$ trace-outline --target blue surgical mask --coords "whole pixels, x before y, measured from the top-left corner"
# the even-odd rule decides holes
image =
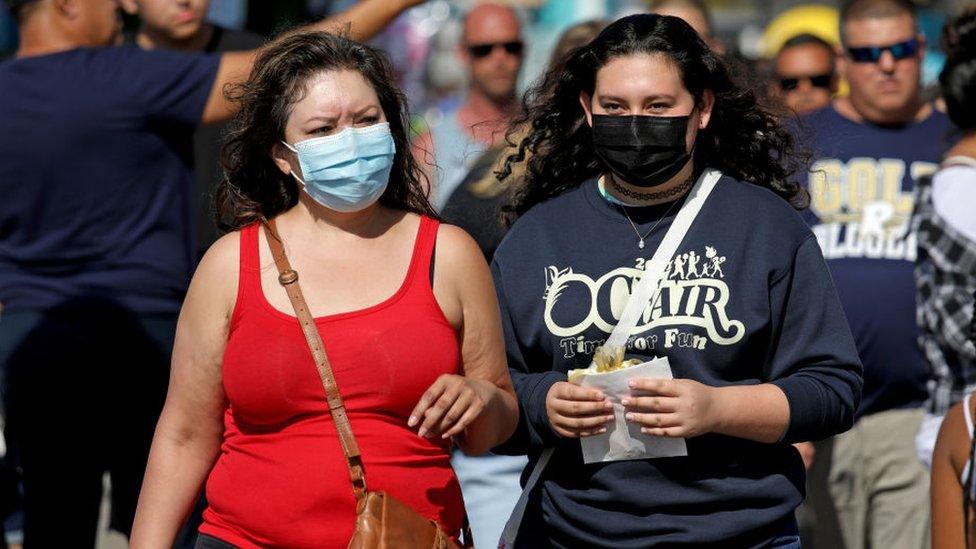
[[[297,154],[304,180],[292,171],[294,178],[301,183],[308,194],[319,203],[326,207],[339,212],[354,212],[362,210],[376,202],[386,189],[396,149],[388,123],[384,122],[361,128],[350,127],[336,134],[302,141],[292,146],[287,143],[281,142]]]

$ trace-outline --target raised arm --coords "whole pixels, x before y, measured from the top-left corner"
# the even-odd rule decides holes
[[[427,0],[361,0],[346,10],[321,21],[296,28],[281,36],[286,36],[294,33],[322,31],[344,34],[355,40],[364,41],[369,40],[380,32],[404,11]],[[217,123],[229,118],[236,113],[237,105],[226,98],[223,92],[227,86],[246,80],[261,49],[248,51],[224,53],[221,57],[220,65],[201,120],[205,124]]]
[[[226,403],[222,385],[221,364],[237,290],[237,281],[239,234],[233,233],[222,238],[206,254],[193,278],[178,323],[167,399],[155,432],[147,469],[139,500],[131,541],[132,549],[170,548],[186,517],[192,508],[219,452],[223,431],[223,415]]]

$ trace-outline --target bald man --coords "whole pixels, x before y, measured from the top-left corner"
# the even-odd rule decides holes
[[[431,196],[436,207],[441,208],[481,154],[502,139],[509,123],[518,110],[516,91],[518,75],[522,65],[524,46],[519,19],[511,7],[486,1],[477,5],[466,14],[463,23],[463,32],[458,55],[468,75],[467,100],[455,111],[448,113],[414,142],[415,153],[431,182]]]
[[[725,54],[724,44],[713,34],[714,30],[711,15],[706,5],[700,0],[654,0],[651,4],[651,12],[656,14],[676,17],[682,19],[691,26],[708,45],[712,50],[719,54]]]
[[[414,153],[427,174],[431,184],[430,196],[436,208],[442,208],[483,153],[493,145],[501,142],[511,120],[518,111],[516,85],[524,50],[519,19],[511,7],[491,2],[478,3],[465,15],[458,55],[468,74],[468,86],[466,101],[455,111],[447,113],[434,125],[414,141]],[[497,547],[503,528],[521,492],[519,478],[527,461],[524,456],[498,456],[490,454],[472,458],[456,450],[451,461],[460,483],[476,547]]]

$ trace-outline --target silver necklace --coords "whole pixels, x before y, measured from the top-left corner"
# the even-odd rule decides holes
[[[653,232],[663,219],[667,217],[679,200],[674,200],[662,217],[656,221],[649,231],[642,236],[639,231],[636,225],[631,218],[626,210],[620,205],[614,202],[618,209],[622,211],[632,227],[639,241],[637,246],[641,249],[644,249],[646,238]]]

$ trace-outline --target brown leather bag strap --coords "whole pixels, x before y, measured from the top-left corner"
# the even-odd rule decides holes
[[[347,462],[355,496],[358,502],[365,498],[367,490],[364,467],[362,462],[359,448],[355,438],[322,341],[316,324],[309,311],[298,282],[298,273],[292,269],[284,250],[283,243],[278,235],[274,219],[264,223],[265,234],[279,273],[279,282],[284,288],[292,304],[312,355],[327,397],[327,401]]]

